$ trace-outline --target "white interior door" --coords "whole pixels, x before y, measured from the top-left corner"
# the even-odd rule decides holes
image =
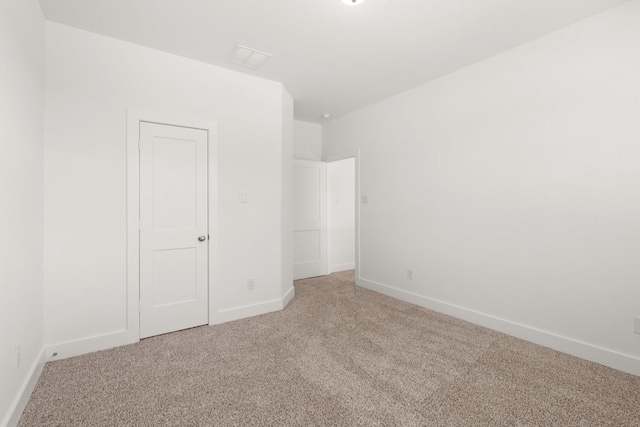
[[[327,247],[326,224],[326,164],[322,162],[302,160],[294,160],[294,280],[327,274]]]
[[[142,338],[201,325],[208,323],[208,223],[207,198],[208,190],[207,131],[183,127],[141,122],[140,128],[140,337]]]

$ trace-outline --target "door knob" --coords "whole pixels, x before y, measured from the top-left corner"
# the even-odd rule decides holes
[[[203,236],[199,236],[198,239],[201,243],[202,242],[206,240],[206,236],[202,235]]]

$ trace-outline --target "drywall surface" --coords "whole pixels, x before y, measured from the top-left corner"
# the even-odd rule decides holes
[[[37,0],[9,0],[0,3],[0,126],[0,204],[0,314],[0,415],[0,425],[6,424],[41,355],[43,344],[43,171],[44,35],[44,21]],[[20,345],[20,366],[16,365],[16,347]]]
[[[282,277],[282,296],[287,303],[294,296],[293,279],[293,196],[294,192],[293,187],[293,162],[294,140],[294,122],[293,118],[294,108],[293,98],[283,86],[282,93],[282,131],[283,135],[282,140],[282,195],[281,199],[282,207],[281,224],[282,240],[282,257],[281,261]]]
[[[535,331],[539,341],[557,347],[573,348],[580,355],[640,374],[640,335],[634,333],[633,318],[640,313],[640,143],[640,1],[635,0],[553,33],[323,125],[324,156],[357,148],[361,150],[361,193],[369,202],[361,205],[361,283],[401,297],[490,324],[494,321],[507,329]],[[413,281],[407,278],[406,269],[413,269]]]
[[[343,160],[327,163],[327,235],[328,265],[329,273],[354,269],[355,265],[355,158],[349,158]]]
[[[320,161],[322,154],[322,125],[295,120],[294,123],[294,158],[298,159]]]
[[[281,84],[238,73],[54,23],[47,22],[46,29],[45,183],[45,340],[49,346],[109,336],[126,328],[126,213],[127,178],[126,173],[126,120],[128,108],[218,122],[218,170],[210,173],[218,173],[218,235],[211,238],[211,245],[218,245],[218,271],[210,271],[210,277],[215,277],[216,311],[225,313],[225,319],[244,316],[248,308],[281,300],[282,289],[281,228],[283,179],[283,96]],[[255,278],[255,290],[247,290],[248,278]],[[240,192],[247,193],[247,203],[240,203]],[[229,313],[237,309],[242,312],[237,316]]]

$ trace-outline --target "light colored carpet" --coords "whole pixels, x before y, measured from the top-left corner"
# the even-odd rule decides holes
[[[207,326],[146,339],[140,343],[46,364],[19,426],[456,426],[640,426],[640,378],[595,364],[355,287],[352,271],[297,282],[295,299],[283,311],[211,327]]]

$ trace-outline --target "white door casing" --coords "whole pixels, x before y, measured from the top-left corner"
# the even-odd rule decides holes
[[[325,275],[327,274],[327,247],[326,224],[326,164],[323,162],[303,160],[294,160],[294,280]]]
[[[139,203],[140,221],[140,338],[152,336],[208,323],[208,152],[208,136],[206,130],[144,122],[140,122],[139,162],[140,196]]]

